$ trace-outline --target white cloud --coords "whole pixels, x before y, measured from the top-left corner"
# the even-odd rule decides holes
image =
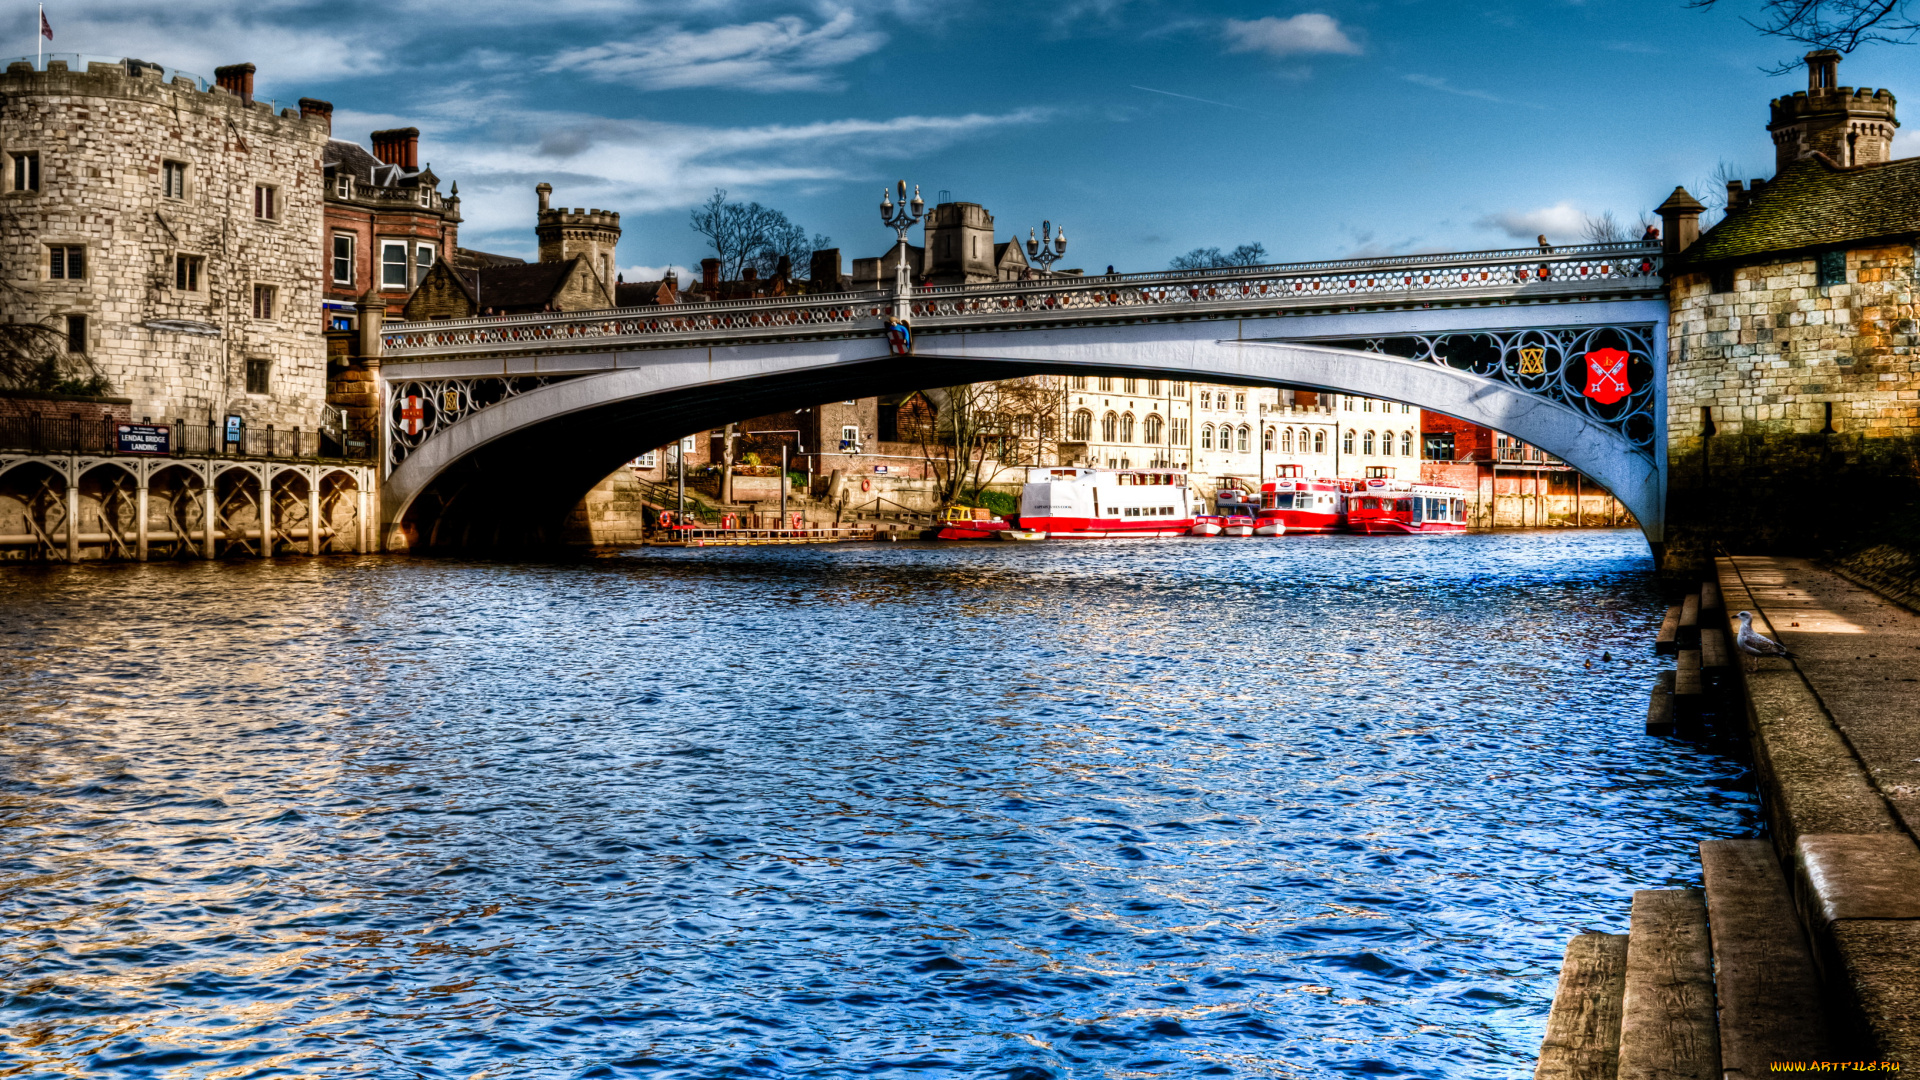
[[[1320,13],[1303,13],[1284,19],[1270,16],[1250,21],[1227,19],[1224,28],[1232,52],[1261,52],[1277,56],[1312,54],[1360,55],[1363,50],[1331,16]]]
[[[1499,104],[1511,104],[1513,103],[1487,92],[1475,89],[1455,87],[1444,78],[1420,74],[1408,74],[1403,76],[1405,81],[1430,89],[1459,96],[1467,97]]]
[[[710,86],[762,92],[825,90],[834,86],[827,70],[879,50],[888,39],[882,31],[863,29],[855,12],[843,10],[815,28],[796,15],[693,32],[675,28],[663,33],[560,52],[548,65],[548,72],[579,71],[601,80],[621,82],[652,90]]]
[[[1920,128],[1896,134],[1893,140],[1890,152],[1893,158],[1900,158],[1920,156]]]
[[[300,81],[373,73],[387,66],[378,33],[344,27],[322,35],[293,25],[260,25],[223,16],[198,17],[189,10],[187,16],[93,20],[79,17],[54,28],[65,42],[83,42],[87,53],[141,58],[212,79],[215,67],[245,62],[257,63],[257,97],[281,96],[283,106],[291,106]]]
[[[1539,235],[1545,235],[1550,241],[1558,243],[1573,242],[1580,239],[1585,228],[1587,215],[1569,202],[1563,201],[1550,207],[1528,210],[1508,210],[1485,216],[1474,223],[1479,227],[1499,231],[1517,240],[1532,241]]]

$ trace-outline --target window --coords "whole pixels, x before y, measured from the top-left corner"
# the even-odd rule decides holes
[[[1354,398],[1350,395],[1343,395],[1342,400],[1342,408],[1346,411],[1354,411]]]
[[[1172,422],[1172,433],[1169,439],[1170,445],[1187,446],[1189,442],[1190,421],[1186,418],[1175,418]]]
[[[382,255],[381,284],[383,288],[394,289],[404,289],[408,287],[407,246],[406,242],[387,241],[382,243]]]
[[[1069,431],[1071,441],[1085,442],[1091,440],[1092,424],[1092,414],[1088,411],[1082,410],[1075,413],[1072,418]]]
[[[1401,438],[1401,455],[1409,457],[1413,456],[1414,436],[1413,431],[1409,430],[1403,432]]]
[[[78,314],[66,316],[66,352],[74,354],[85,354],[88,350],[87,316]]]
[[[857,425],[843,425],[840,434],[840,451],[853,452],[859,450],[859,431]]]
[[[345,200],[353,197],[353,180],[351,176],[341,172],[334,178],[334,190],[336,197]]]
[[[1451,461],[1455,459],[1455,433],[1446,433],[1426,433],[1423,440],[1424,444],[1423,451],[1425,459],[1436,461]]]
[[[267,358],[251,357],[246,360],[246,392],[250,394],[268,394],[270,390],[271,361]]]
[[[1236,411],[1244,412],[1246,408],[1246,394],[1237,392],[1234,396],[1234,402]]]
[[[1818,260],[1818,283],[1823,286],[1845,284],[1847,280],[1846,259],[1846,251],[1828,251],[1820,254]]]
[[[1348,430],[1343,434],[1342,441],[1342,451],[1347,454],[1353,454],[1355,451],[1355,434],[1352,430]]]
[[[1199,396],[1200,403],[1199,407],[1204,410],[1211,409],[1212,393],[1204,390]]]
[[[1287,453],[1291,453],[1294,448],[1294,433],[1293,429],[1289,428],[1283,431],[1281,435],[1281,450]]]
[[[278,188],[270,185],[255,185],[254,190],[254,217],[261,220],[278,220]]]
[[[1072,376],[1071,385],[1073,389],[1082,390],[1087,389],[1087,377],[1083,375]]]
[[[1722,267],[1709,270],[1710,286],[1710,291],[1714,293],[1722,293],[1733,292],[1735,288],[1735,270],[1730,267]]]
[[[1162,391],[1162,381],[1157,379],[1150,379],[1147,383],[1147,391],[1148,395],[1157,397],[1161,395]]]
[[[1375,451],[1375,432],[1370,430],[1365,433],[1362,440],[1363,452],[1366,455],[1373,455]]]
[[[1150,414],[1146,419],[1144,425],[1144,442],[1151,444],[1158,444],[1162,442],[1164,424],[1161,418],[1156,414]]]
[[[40,165],[37,151],[11,154],[13,163],[12,178],[12,191],[40,191]]]
[[[1200,434],[1200,449],[1205,450],[1211,450],[1213,447],[1213,429],[1212,425],[1203,425]]]
[[[1326,431],[1316,431],[1314,434],[1314,453],[1319,454],[1326,454]]]
[[[1381,454],[1388,456],[1392,456],[1394,452],[1394,433],[1390,432],[1381,432]]]
[[[56,280],[75,280],[84,279],[86,275],[86,259],[84,246],[76,245],[52,245],[48,247],[49,255],[49,278]]]
[[[170,199],[184,199],[186,192],[186,179],[187,167],[185,163],[169,160],[162,163],[163,197]]]
[[[415,260],[414,285],[417,286],[431,268],[436,254],[434,244],[420,243],[415,246]]]
[[[1374,400],[1369,398],[1367,399],[1362,399],[1362,411],[1369,412],[1373,412]]]
[[[1125,393],[1130,394],[1137,394],[1138,390],[1138,380],[1135,378],[1125,378],[1123,381],[1123,388]]]
[[[1250,439],[1251,433],[1250,428],[1244,425],[1238,428],[1236,449],[1241,453],[1247,453],[1250,449]]]
[[[629,467],[637,469],[654,469],[657,464],[657,451],[649,450],[629,462]]]
[[[1171,385],[1170,396],[1177,398],[1185,397],[1187,393],[1187,384],[1183,381],[1174,381]]]
[[[1104,376],[1098,378],[1098,390],[1105,392],[1111,392],[1113,389],[1113,378]]]
[[[253,318],[258,319],[272,319],[274,315],[276,290],[273,285],[256,284],[253,288]]]
[[[1401,414],[1411,414],[1412,408],[1410,404],[1402,403],[1400,407]]]
[[[199,256],[181,254],[175,256],[175,289],[182,291],[195,292],[200,291],[203,261]]]
[[[354,249],[355,239],[352,235],[337,234],[332,237],[332,278],[334,282],[347,285],[354,284]]]
[[[1264,450],[1271,452],[1276,449],[1276,433],[1274,429],[1266,427],[1263,438],[1263,446]]]
[[[1130,412],[1120,416],[1120,427],[1119,442],[1134,442],[1135,416]]]
[[[1116,441],[1118,421],[1117,415],[1109,410],[1102,419],[1102,440],[1106,442],[1112,442]]]

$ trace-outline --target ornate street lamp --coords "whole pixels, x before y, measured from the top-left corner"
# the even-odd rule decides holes
[[[1039,263],[1043,274],[1050,274],[1052,263],[1064,255],[1067,242],[1063,227],[1056,233],[1052,230],[1051,221],[1044,221],[1037,239],[1031,229],[1026,248],[1030,261]]]
[[[925,205],[916,184],[910,204],[907,197],[906,182],[902,179],[898,184],[899,197],[897,206],[890,192],[884,187],[880,212],[883,224],[896,230],[900,255],[896,273],[895,296],[895,317],[904,320],[910,313],[910,299],[911,281],[906,261],[907,233],[924,216]]]

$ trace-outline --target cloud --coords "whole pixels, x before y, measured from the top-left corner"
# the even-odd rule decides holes
[[[1359,55],[1364,51],[1331,16],[1319,13],[1302,13],[1286,19],[1269,16],[1250,21],[1225,20],[1224,31],[1231,43],[1229,52],[1260,52],[1276,56],[1315,54]]]
[[[1920,128],[1897,134],[1893,140],[1890,153],[1892,157],[1897,158],[1920,156]]]
[[[1402,77],[1405,81],[1437,91],[1499,104],[1515,104],[1510,101],[1481,90],[1456,87],[1450,84],[1446,79],[1422,74],[1407,74]]]
[[[815,28],[796,15],[766,21],[725,26],[697,32],[674,28],[642,37],[565,51],[555,56],[545,69],[549,72],[580,72],[604,81],[627,83],[642,89],[657,90],[709,86],[761,92],[812,91],[834,88],[827,70],[879,50],[888,38],[883,32],[861,28],[858,15],[845,9]]]
[[[1541,234],[1556,242],[1570,242],[1580,239],[1585,228],[1587,215],[1569,202],[1563,201],[1550,207],[1522,211],[1508,210],[1485,216],[1475,222],[1476,226],[1498,231],[1518,240],[1531,241]]]

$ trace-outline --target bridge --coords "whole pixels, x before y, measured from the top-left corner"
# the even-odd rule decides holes
[[[1060,277],[1021,282],[775,297],[739,301],[386,325],[378,336],[383,402],[381,524],[392,545],[487,547],[553,538],[569,507],[635,452],[739,419],[808,403],[1035,374],[1099,374],[1290,387],[1393,399],[1507,433],[1553,454],[1610,490],[1632,511],[1656,552],[1664,539],[1666,468],[1666,305],[1658,246],[1617,243],[1242,267],[1211,271]],[[890,318],[911,322],[914,353],[894,356],[885,334]]]

